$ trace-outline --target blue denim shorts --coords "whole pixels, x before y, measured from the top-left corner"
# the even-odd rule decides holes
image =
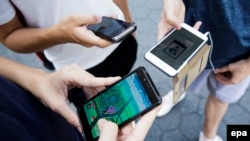
[[[242,81],[242,82],[238,84],[234,84],[226,85],[222,84],[216,80],[215,76],[212,70],[208,69],[206,69],[199,75],[189,88],[190,92],[197,93],[203,86],[207,85],[208,91],[209,89],[210,94],[214,95],[219,101],[226,103],[233,103],[237,101],[243,96],[245,92],[248,88],[250,83],[250,76],[249,76]]]

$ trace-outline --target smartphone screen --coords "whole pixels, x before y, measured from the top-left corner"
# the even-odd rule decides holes
[[[191,34],[186,30],[183,27],[181,30],[177,32],[173,32],[169,37],[164,40],[153,49],[152,48],[151,53],[163,60],[165,62],[166,62],[175,69],[178,70],[182,63],[188,59],[193,53],[204,41],[200,38],[196,37],[195,35]]]
[[[92,25],[90,25],[87,27],[90,31],[91,30],[97,35],[112,42],[118,42],[130,35],[130,34],[136,30],[136,26],[135,23],[131,23],[116,19],[104,16],[103,18],[102,16],[102,20],[100,23]]]
[[[158,93],[148,75],[146,74],[144,69],[140,68],[135,71],[126,77],[105,90],[78,108],[79,115],[85,134],[86,138],[90,140],[97,139],[100,135],[97,123],[100,118],[104,118],[115,123],[120,127],[133,120],[137,117],[140,116],[161,103],[161,97]]]
[[[175,76],[184,66],[198,51],[206,42],[207,41],[207,37],[203,34],[194,29],[187,25],[183,24],[182,23],[182,28],[179,30],[174,29],[167,35],[155,45],[145,54],[145,58],[160,68],[169,75],[171,76]]]

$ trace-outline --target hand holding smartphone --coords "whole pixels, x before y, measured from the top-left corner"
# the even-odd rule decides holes
[[[104,118],[115,123],[120,127],[122,127],[128,123],[136,119],[151,110],[155,107],[159,105],[162,101],[161,97],[154,85],[150,77],[146,71],[144,67],[140,67],[135,70],[114,84],[98,94],[77,108],[78,113],[84,132],[86,139],[90,141],[98,139],[100,134],[98,129],[97,122],[100,118]]]
[[[184,23],[183,22],[181,29],[179,30],[174,29],[165,36],[148,51],[147,51],[144,58],[157,67],[168,75],[172,77],[176,76],[181,70],[190,60],[200,49],[207,42],[208,38],[206,35],[196,30],[190,26]]]
[[[109,17],[107,17],[103,16],[101,22],[97,24],[87,26],[87,28],[95,33],[96,35],[101,37],[102,38],[112,42],[119,42],[127,37],[133,33],[136,29],[136,25],[135,23],[131,23],[124,21],[116,19]]]

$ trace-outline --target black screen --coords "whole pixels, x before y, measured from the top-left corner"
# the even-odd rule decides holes
[[[194,35],[188,31],[182,28],[181,30],[177,30],[175,31],[168,37],[159,44],[153,49],[151,51],[152,55],[153,54],[171,66],[177,70],[193,53],[200,45],[203,41],[203,40],[195,35]]]
[[[102,22],[94,25],[89,25],[88,28],[89,29],[93,31],[98,34],[104,35],[109,37],[112,38],[119,35],[121,33],[125,30],[127,30],[128,27],[132,27],[130,26],[134,23],[130,23],[115,19],[107,17],[102,17]]]

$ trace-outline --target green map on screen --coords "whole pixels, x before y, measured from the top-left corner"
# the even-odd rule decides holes
[[[97,122],[101,117],[119,124],[128,119],[134,116],[139,112],[144,110],[151,105],[151,103],[148,98],[146,92],[143,87],[137,75],[136,74],[132,74],[132,75],[128,77],[106,91],[105,90],[105,94],[102,94],[84,105],[84,109],[87,115],[87,119],[90,126],[91,132],[94,138],[98,137],[100,133],[97,124]]]

